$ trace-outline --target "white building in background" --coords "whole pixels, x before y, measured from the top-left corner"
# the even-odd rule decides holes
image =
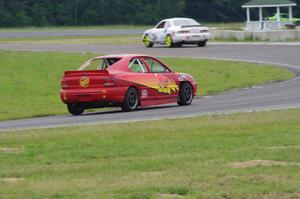
[[[247,3],[241,7],[246,9],[247,19],[246,26],[245,30],[249,31],[268,30],[277,30],[283,28],[286,24],[291,24],[293,20],[293,16],[292,7],[297,5],[293,2],[289,0],[252,0]],[[276,20],[265,20],[267,19],[263,14],[263,9],[266,8],[276,8]],[[251,9],[259,9],[259,21],[251,21]],[[283,21],[281,21],[281,9],[285,7],[289,8],[288,9],[288,19]]]

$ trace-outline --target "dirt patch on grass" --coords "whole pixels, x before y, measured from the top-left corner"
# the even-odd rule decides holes
[[[182,199],[187,197],[180,195],[176,194],[172,194],[158,193],[157,196],[157,198],[162,199]]]
[[[265,149],[275,150],[277,149],[281,150],[280,149],[284,150],[285,149],[300,149],[300,146],[272,146],[270,147],[265,147]]]
[[[277,193],[273,194],[266,194],[261,196],[260,198],[263,199],[272,199],[276,198],[281,199],[298,199],[300,198],[300,194],[298,193]]]
[[[239,162],[235,162],[230,164],[231,167],[236,168],[248,168],[260,166],[268,167],[271,166],[300,166],[300,163],[282,162],[282,161],[264,160],[250,160],[252,161]]]
[[[141,175],[144,176],[159,176],[163,175],[164,172],[158,171],[152,171],[148,172],[142,172]]]
[[[1,146],[0,151],[4,153],[15,154],[21,153],[25,151],[25,149],[23,148],[16,148],[6,147],[2,147]]]
[[[0,181],[10,183],[14,183],[26,180],[23,178],[0,178]]]
[[[220,186],[226,187],[231,185],[238,177],[233,175],[226,175],[228,176],[221,177],[219,178],[218,183]]]

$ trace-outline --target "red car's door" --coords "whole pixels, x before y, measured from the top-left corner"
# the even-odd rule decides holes
[[[128,67],[132,72],[130,76],[128,77],[130,82],[137,83],[140,87],[140,97],[142,102],[145,101],[150,101],[155,100],[157,95],[156,91],[151,88],[153,81],[153,74],[151,73],[150,72],[144,62],[139,58],[135,58],[131,60]]]
[[[157,94],[157,98],[161,99],[172,98],[177,98],[179,91],[179,80],[177,77],[177,75],[164,65],[157,60],[150,57],[144,57],[143,60],[146,64],[154,78],[157,83],[156,88]]]

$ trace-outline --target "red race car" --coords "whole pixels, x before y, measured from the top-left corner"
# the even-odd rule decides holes
[[[61,99],[67,106],[70,113],[74,115],[81,115],[85,109],[108,107],[120,107],[125,111],[135,111],[139,106],[143,107],[177,102],[180,105],[190,105],[194,97],[197,94],[196,83],[192,76],[187,74],[179,73],[174,72],[159,60],[153,57],[145,55],[110,55],[104,56],[96,57],[86,62],[77,71],[66,71],[61,82],[62,89],[60,95]]]

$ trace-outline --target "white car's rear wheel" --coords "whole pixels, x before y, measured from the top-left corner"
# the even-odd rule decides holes
[[[167,35],[165,41],[166,45],[169,47],[174,47],[173,39],[172,39],[171,35]]]
[[[182,47],[183,43],[181,42],[177,43],[176,42],[176,47]]]
[[[207,42],[208,41],[199,41],[198,43],[197,41],[197,46],[200,47],[205,47]]]

